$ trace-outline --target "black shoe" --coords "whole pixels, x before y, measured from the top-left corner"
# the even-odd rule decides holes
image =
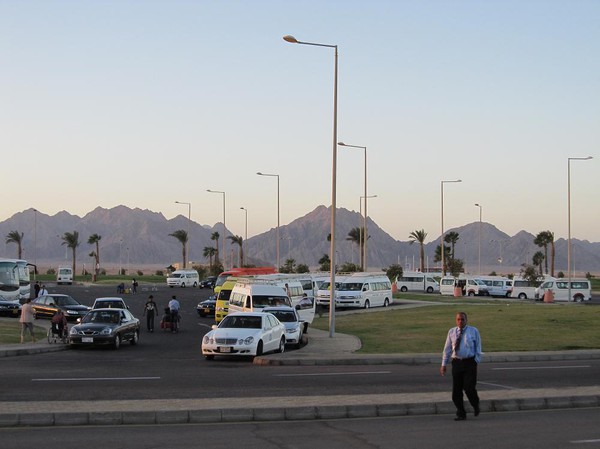
[[[480,410],[479,406],[475,406],[477,407],[474,407],[474,415],[475,417],[479,416],[480,412]]]
[[[466,420],[466,415],[455,415],[457,416],[453,419],[456,421],[459,421]]]

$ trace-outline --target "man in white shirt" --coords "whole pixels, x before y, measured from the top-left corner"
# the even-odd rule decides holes
[[[175,295],[173,295],[171,300],[169,301],[168,305],[171,315],[171,327],[172,333],[178,332],[178,326],[179,316],[180,304]]]

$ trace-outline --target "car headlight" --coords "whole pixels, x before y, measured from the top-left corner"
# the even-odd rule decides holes
[[[241,345],[242,344],[250,345],[253,343],[254,339],[255,338],[251,336],[244,339],[241,339],[237,342]]]
[[[74,327],[73,327],[69,330],[69,334],[72,335],[76,335],[78,333],[76,328]]]
[[[78,313],[77,311],[67,310],[66,313],[68,315],[77,315]]]
[[[299,331],[299,325],[295,325],[294,327],[291,327],[287,329],[286,330],[287,333],[295,333]]]
[[[113,329],[109,327],[107,327],[101,330],[100,335],[111,335]]]

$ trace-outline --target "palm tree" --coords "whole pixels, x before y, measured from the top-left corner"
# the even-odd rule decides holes
[[[61,238],[63,241],[61,244],[61,246],[65,245],[72,250],[72,266],[73,274],[77,273],[76,272],[76,249],[79,245],[79,235],[78,231],[73,231],[73,233],[65,232]]]
[[[551,245],[551,275],[554,276],[554,234],[550,231],[542,231],[538,233],[534,239],[534,244],[540,247],[544,247],[545,272],[548,273],[548,245]]]
[[[240,236],[235,235],[232,235],[225,237],[230,240],[232,244],[237,244],[239,248],[238,251],[238,262],[240,263],[240,267],[243,266],[244,262],[243,243],[243,238]]]
[[[449,243],[451,246],[451,259],[455,259],[455,246],[459,239],[459,234],[456,232],[452,231],[447,233],[446,233],[444,238],[445,242],[445,243]]]
[[[183,268],[186,268],[186,261],[187,257],[186,250],[188,239],[188,233],[184,230],[177,230],[172,233],[168,235],[171,236],[177,239],[182,245]]]
[[[213,258],[215,255],[217,250],[213,247],[204,247],[203,253],[203,257],[208,258],[209,258],[209,269],[212,273],[212,268],[213,264],[212,262]]]
[[[360,258],[360,265],[362,270],[364,266],[363,261],[363,257],[364,237],[365,233],[364,232],[364,228],[360,227],[355,227],[350,230],[346,239],[347,240],[357,244],[359,248]]]
[[[95,258],[95,280],[98,278],[99,274],[100,266],[99,243],[102,237],[98,234],[94,234],[89,237],[89,238],[87,243],[91,245],[95,244],[96,250],[95,248],[95,252],[90,253],[90,257],[91,256]]]
[[[219,242],[220,234],[216,231],[211,234],[211,240],[216,241],[215,263],[215,265],[218,265],[220,263],[219,256]]]
[[[420,246],[420,271],[423,272],[425,271],[424,262],[424,242],[428,234],[422,229],[420,230],[415,230],[409,234],[409,244],[414,244],[412,243],[418,242]]]
[[[22,254],[23,248],[22,248],[24,233],[20,233],[20,235],[18,231],[10,231],[7,235],[5,244],[14,243],[17,245],[18,259],[22,259]]]
[[[538,251],[532,256],[532,260],[533,264],[534,265],[539,267],[539,274],[543,276],[543,267],[542,265],[545,258],[544,253],[540,251]]]
[[[329,271],[330,269],[331,263],[329,255],[325,254],[318,260],[318,262],[320,267],[320,271]]]

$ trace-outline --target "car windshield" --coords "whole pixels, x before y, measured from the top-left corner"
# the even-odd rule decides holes
[[[221,322],[218,328],[243,328],[260,329],[262,325],[262,318],[259,316],[237,316],[227,315]]]
[[[69,296],[65,296],[63,297],[53,297],[54,301],[56,305],[61,306],[79,305],[79,303],[73,298]]]
[[[81,321],[83,323],[106,323],[104,324],[112,323],[116,324],[119,323],[120,317],[120,313],[117,311],[108,311],[105,310],[101,311],[97,311],[88,313]]]
[[[295,313],[291,311],[283,311],[269,310],[268,312],[274,315],[279,321],[283,323],[286,322],[296,322],[297,320]]]
[[[103,301],[97,301],[95,304],[95,308],[124,308],[124,306],[123,302],[119,301],[113,301],[105,300]]]

